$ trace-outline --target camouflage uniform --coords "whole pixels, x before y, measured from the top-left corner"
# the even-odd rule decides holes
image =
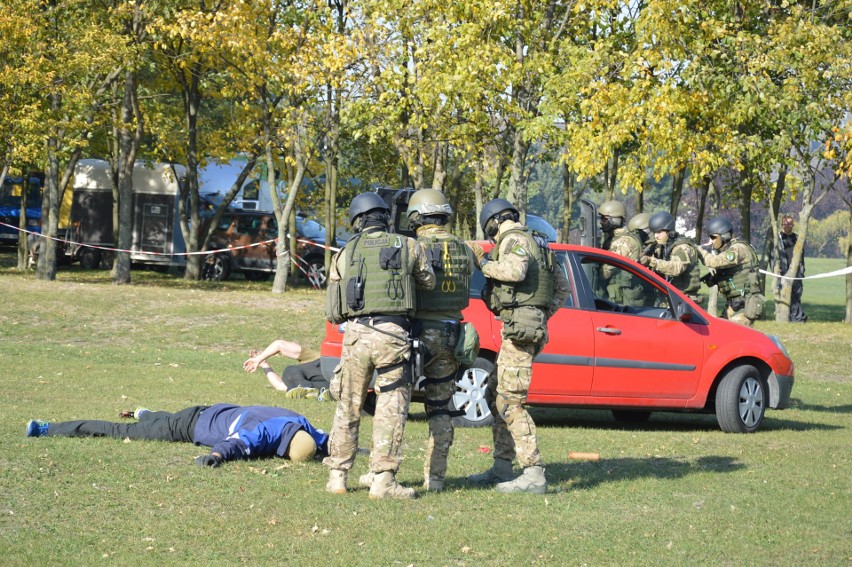
[[[704,264],[714,272],[713,280],[719,288],[719,293],[727,297],[726,319],[751,327],[762,310],[765,299],[759,292],[757,277],[758,258],[754,250],[748,243],[733,238],[717,251],[709,252],[702,248],[698,248]],[[746,308],[747,303],[759,306],[750,310]],[[759,312],[754,316],[755,309]]]
[[[454,438],[452,418],[447,407],[456,389],[456,375],[460,366],[453,353],[462,316],[461,309],[437,310],[433,307],[440,302],[428,299],[441,291],[437,283],[433,291],[427,293],[427,301],[418,301],[418,310],[414,317],[423,324],[420,339],[429,355],[423,369],[426,412],[429,420],[429,437],[424,464],[424,477],[427,488],[438,489],[442,487],[446,474],[448,454]],[[464,303],[467,304],[470,277],[477,260],[460,239],[450,236],[461,244],[466,252],[465,267],[452,274],[449,269],[436,270],[436,276],[439,280],[464,289]],[[433,238],[446,238],[450,235],[443,226],[425,225],[417,230],[418,239],[425,246]]]
[[[333,393],[338,401],[329,440],[329,456],[322,461],[333,471],[350,471],[357,453],[361,412],[374,371],[378,374],[375,385],[377,402],[373,425],[373,439],[370,468],[373,473],[396,472],[400,465],[403,433],[411,395],[408,361],[411,353],[407,330],[394,322],[369,322],[364,319],[381,319],[380,315],[374,314],[369,317],[353,318],[346,323],[340,364],[335,371],[337,378],[332,382]],[[412,273],[419,287],[430,289],[435,285],[435,275],[422,247],[413,239],[401,236],[414,263]],[[329,283],[340,282],[344,269],[346,251],[352,240],[334,256],[329,275]]]
[[[602,269],[603,280],[606,284],[607,294],[609,299],[619,304],[635,306],[642,306],[645,301],[645,290],[641,283],[638,279],[631,276],[626,272],[608,264],[603,264]],[[614,253],[638,262],[642,251],[642,244],[636,233],[625,228],[616,228],[613,233],[611,239],[605,240],[604,248]]]
[[[547,331],[547,312],[535,307],[521,307],[515,310],[509,309],[500,313],[510,317],[512,311],[529,310],[531,315],[540,314],[542,335],[540,341],[521,343],[506,337],[505,320],[502,332],[503,340],[497,359],[495,372],[488,377],[486,399],[494,417],[492,428],[494,443],[494,458],[511,462],[517,456],[519,464],[524,468],[541,465],[542,461],[538,447],[535,424],[523,405],[531,382],[533,357],[541,351],[548,340]],[[499,245],[499,260],[486,262],[481,269],[486,278],[504,282],[522,282],[527,275],[530,256],[529,247],[538,245],[523,233],[515,232],[502,240]],[[503,233],[524,228],[518,222],[505,221],[500,224],[497,242]]]
[[[654,249],[653,255],[650,259],[649,266],[652,270],[661,275],[699,304],[703,298],[699,293],[700,287],[700,271],[698,265],[698,254],[695,246],[683,238],[675,238],[670,248],[667,244],[658,244]]]

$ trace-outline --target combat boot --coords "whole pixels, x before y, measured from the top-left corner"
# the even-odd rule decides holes
[[[496,487],[497,491],[503,493],[522,493],[545,494],[547,489],[547,484],[545,476],[545,469],[541,466],[531,466],[525,468],[522,474],[512,481],[499,483]]]
[[[360,475],[359,480],[359,486],[367,488],[371,488],[375,477],[375,473],[369,472],[364,474]]]
[[[397,498],[400,499],[410,499],[414,498],[415,493],[414,489],[401,486],[396,482],[394,473],[389,471],[375,474],[372,485],[369,492],[369,499]]]
[[[337,470],[333,469],[330,470],[329,479],[326,486],[327,491],[333,494],[345,494],[347,490],[346,488],[347,472],[343,470]]]
[[[491,485],[512,480],[514,477],[511,461],[503,459],[494,459],[492,467],[484,472],[469,476],[468,480],[473,483],[481,485]]]

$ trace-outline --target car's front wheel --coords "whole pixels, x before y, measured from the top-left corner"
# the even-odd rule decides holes
[[[485,397],[488,375],[494,370],[494,363],[486,358],[478,357],[472,366],[462,372],[456,383],[457,390],[451,400],[451,410],[463,410],[464,414],[454,419],[455,425],[463,427],[478,427],[489,426],[493,421],[493,417],[486,401]]]
[[[763,378],[757,369],[750,365],[742,365],[733,368],[724,376],[717,389],[715,401],[717,420],[722,430],[731,433],[750,433],[756,431],[760,426],[764,417],[767,401],[767,391]]]
[[[203,280],[218,281],[225,281],[229,278],[231,271],[231,262],[227,256],[220,254],[210,254],[205,259],[201,271],[201,277]]]

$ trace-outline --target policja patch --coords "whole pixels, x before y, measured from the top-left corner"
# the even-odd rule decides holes
[[[526,250],[521,246],[520,245],[516,245],[511,251],[513,253],[520,256],[526,256],[527,254]]]

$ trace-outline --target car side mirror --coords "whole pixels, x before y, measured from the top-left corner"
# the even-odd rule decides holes
[[[693,313],[691,308],[687,304],[682,302],[678,302],[675,308],[675,312],[678,320],[682,322],[687,323],[691,321],[693,317]]]

